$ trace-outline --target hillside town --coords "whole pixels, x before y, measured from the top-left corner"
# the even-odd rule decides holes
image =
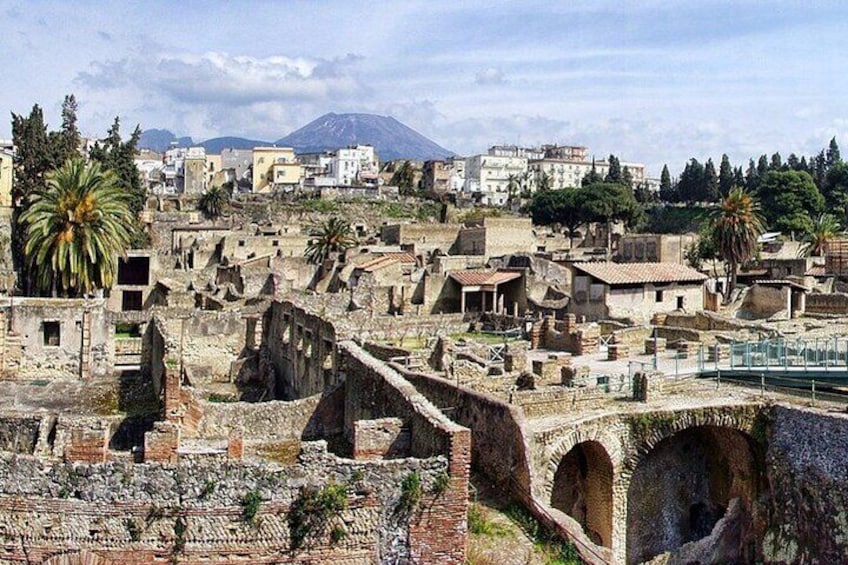
[[[537,147],[494,145],[482,154],[438,160],[382,160],[369,141],[317,153],[270,145],[208,153],[202,146],[171,147],[160,153],[138,146],[140,130],[123,140],[117,119],[107,139],[83,139],[77,128],[73,96],[64,99],[62,129],[50,133],[38,109],[13,118],[14,138],[0,150],[0,282],[0,562],[60,564],[175,563],[492,563],[838,563],[848,551],[845,534],[848,356],[848,242],[829,202],[845,170],[835,138],[808,173],[794,156],[785,165],[777,155],[759,171],[708,173],[693,159],[679,179],[652,178],[638,162],[592,157],[587,147],[551,143]],[[819,208],[769,205],[769,186],[785,195],[815,189]]]

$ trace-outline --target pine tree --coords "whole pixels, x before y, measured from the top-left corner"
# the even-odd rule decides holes
[[[591,169],[589,173],[583,178],[580,185],[584,187],[604,181],[603,177],[597,172],[595,160],[593,157]]]
[[[603,182],[623,184],[623,176],[619,160],[618,158],[611,154],[609,157],[609,167],[608,172]]]
[[[840,152],[835,136],[830,141],[828,149],[826,155],[826,166],[828,170],[832,168],[835,165],[841,162]]]
[[[702,186],[701,191],[702,189],[703,200],[710,202],[718,201],[719,195],[719,186],[718,177],[712,160],[710,157],[707,161],[704,167]]]
[[[722,198],[728,195],[735,182],[734,179],[734,173],[727,154],[723,154],[721,159],[719,171],[718,184],[718,188]]]
[[[669,202],[673,202],[677,200],[677,196],[673,188],[669,171],[667,164],[664,164],[661,174],[659,194],[662,201]]]
[[[627,166],[624,166],[622,172],[622,180],[621,184],[622,184],[629,188],[632,188],[633,182],[633,178],[632,174]]]
[[[770,170],[774,170],[778,171],[783,169],[782,157],[779,152],[775,152],[771,157],[771,161],[769,167]]]

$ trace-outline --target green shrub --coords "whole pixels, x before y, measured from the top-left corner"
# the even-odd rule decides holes
[[[423,494],[423,490],[419,473],[414,471],[405,476],[401,483],[401,495],[398,504],[398,512],[405,514],[411,513],[413,509],[417,506],[421,499]]]
[[[255,489],[249,492],[243,497],[241,502],[242,510],[242,519],[249,524],[253,524],[257,515],[261,501],[261,496],[258,491]]]
[[[322,488],[307,486],[302,488],[298,497],[293,503],[288,516],[288,521],[290,532],[290,546],[293,551],[302,548],[307,538],[318,529],[326,526],[341,515],[347,507],[348,490],[346,485],[337,485],[332,483]],[[341,540],[346,534],[342,526],[337,525],[330,531],[333,543]]]

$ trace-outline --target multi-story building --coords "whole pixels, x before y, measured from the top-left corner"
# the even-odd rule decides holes
[[[543,148],[543,157],[539,159],[531,159],[528,166],[533,178],[531,190],[536,190],[542,183],[541,178],[547,175],[547,186],[552,189],[575,188],[581,186],[582,179],[591,172],[593,165],[597,174],[604,176],[609,172],[609,162],[604,159],[588,159],[587,154],[587,148],[580,146],[570,146],[546,145]],[[620,162],[622,170],[626,167],[630,173],[634,186],[646,182],[645,168],[643,164],[627,162]]]
[[[379,167],[373,147],[368,145],[359,145],[337,150],[330,161],[327,175],[333,178],[336,186],[371,185],[378,185]]]
[[[280,190],[292,190],[300,185],[302,176],[302,169],[292,148],[264,147],[255,147],[253,151],[253,193],[265,193]]]
[[[438,196],[449,192],[450,186],[450,174],[451,172],[449,164],[443,160],[429,160],[424,162],[423,169],[422,187],[425,192],[432,195]]]
[[[479,199],[481,203],[491,205],[505,205],[510,197],[510,182],[514,179],[518,183],[527,170],[528,161],[527,157],[490,154],[496,149],[492,147],[489,154],[471,156],[466,161],[464,191]]]
[[[189,148],[173,148],[166,151],[163,160],[164,165],[161,170],[161,184],[163,192],[173,194],[201,194],[207,189],[206,156],[205,149],[201,147],[193,147]]]

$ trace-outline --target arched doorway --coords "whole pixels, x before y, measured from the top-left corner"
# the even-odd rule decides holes
[[[555,474],[551,498],[551,506],[564,512],[580,523],[588,537],[600,546],[611,547],[613,493],[612,489],[613,475],[612,463],[606,450],[599,442],[588,441],[575,445],[562,459]]]
[[[757,451],[751,438],[738,430],[713,426],[701,426],[686,429],[662,440],[639,461],[632,475],[627,500],[627,564],[634,564],[649,560],[659,554],[675,550],[684,544],[705,538],[713,534],[716,523],[727,515],[734,525],[714,533],[722,539],[707,540],[709,546],[719,546],[737,557],[733,562],[751,562],[755,549],[750,545],[751,507],[760,489],[761,455]],[[736,501],[732,518],[727,510],[732,501]]]

